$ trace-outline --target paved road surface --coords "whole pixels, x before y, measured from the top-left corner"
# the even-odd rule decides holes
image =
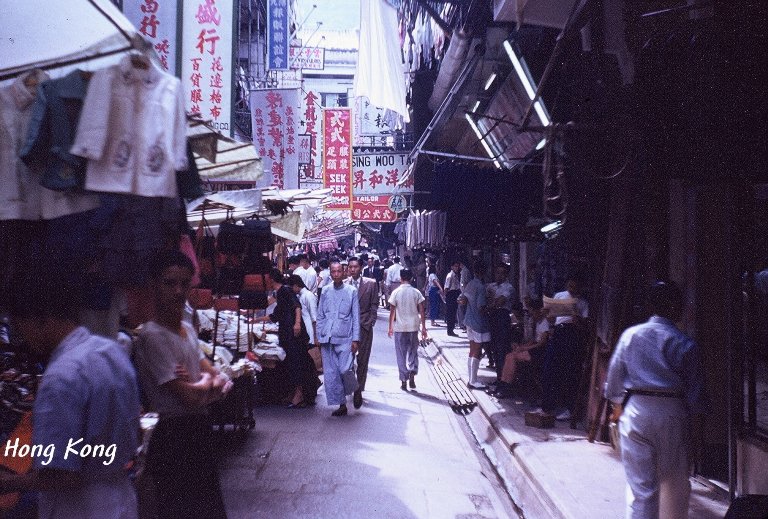
[[[342,418],[330,417],[332,408],[325,405],[322,387],[316,408],[288,409],[277,407],[256,408],[257,427],[242,441],[232,440],[226,447],[220,467],[224,495],[229,518],[306,518],[318,519],[367,518],[501,519],[518,517],[496,474],[482,455],[463,418],[453,413],[443,400],[425,360],[421,359],[416,392],[400,391],[392,340],[386,336],[386,312],[380,311],[375,333],[364,406],[356,411],[349,402],[350,415]]]

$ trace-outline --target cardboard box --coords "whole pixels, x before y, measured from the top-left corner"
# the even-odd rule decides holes
[[[538,412],[529,412],[531,411],[525,413],[524,417],[525,419],[525,425],[538,428],[550,428],[554,427],[555,421],[555,416]]]

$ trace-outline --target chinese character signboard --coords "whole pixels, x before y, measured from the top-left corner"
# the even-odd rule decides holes
[[[386,222],[393,222],[397,220],[397,214],[388,207],[388,197],[384,196],[375,196],[371,197],[361,196],[362,197],[355,196],[351,213],[352,220],[356,221],[385,223]]]
[[[323,186],[332,189],[333,202],[324,208],[338,210],[351,209],[352,189],[351,176],[353,163],[352,150],[352,120],[350,108],[325,108],[322,113],[323,127]]]
[[[127,19],[132,22],[139,32],[153,47],[165,72],[175,75],[177,62],[177,18],[178,0],[123,0],[123,11]]]
[[[405,185],[397,187],[399,180],[405,176],[408,166],[408,155],[404,153],[393,153],[387,152],[375,154],[356,154],[353,163],[353,195],[358,196],[372,196],[389,195],[397,192],[405,194],[412,193],[413,189],[412,179]]]
[[[379,143],[379,140],[372,141],[371,137],[381,137],[386,131],[388,135],[393,129],[390,125],[392,119],[386,117],[386,109],[380,108],[374,105],[365,97],[355,97],[355,110],[354,133],[356,141],[354,145],[363,146]]]
[[[288,0],[267,0],[267,68],[270,70],[283,70],[289,68],[289,60],[288,58],[290,41],[289,24],[289,13]]]
[[[289,57],[290,69],[324,70],[325,48],[304,48],[292,46],[290,48]]]
[[[298,143],[298,162],[300,166],[305,166],[309,165],[311,161],[312,143],[312,139],[311,135],[307,134],[300,134],[297,141]]]
[[[319,168],[320,160],[320,151],[322,146],[321,119],[319,115],[322,109],[319,103],[321,98],[320,94],[311,90],[306,91],[302,91],[302,112],[301,116],[304,123],[304,133],[310,136],[311,143],[309,162],[307,165],[302,165],[300,171],[300,187],[305,188],[316,188],[322,186],[322,173]]]
[[[201,114],[204,119],[212,120],[214,128],[226,136],[231,134],[232,81],[233,73],[232,61],[233,47],[233,0],[185,0],[183,4],[183,24],[181,80],[186,98],[187,111]]]
[[[300,89],[273,89],[253,91],[250,98],[252,118],[253,138],[254,145],[264,161],[265,171],[271,175],[271,185],[283,189],[298,188],[299,162],[299,149],[298,130],[300,103]]]

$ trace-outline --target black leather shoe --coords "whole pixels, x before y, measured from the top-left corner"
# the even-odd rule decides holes
[[[415,380],[415,376],[412,372],[409,376],[409,386],[411,389],[415,389],[416,387]]]
[[[358,390],[354,392],[353,399],[353,404],[355,409],[359,409],[362,405],[363,403],[363,399],[361,391]]]
[[[336,417],[345,416],[348,414],[348,410],[346,406],[347,405],[341,405],[336,411],[332,412],[332,416]]]
[[[448,332],[447,331],[447,335],[453,337],[458,337],[458,335],[452,331]]]
[[[406,381],[402,381],[401,384],[400,389],[406,391],[408,391],[407,387],[407,383]]]

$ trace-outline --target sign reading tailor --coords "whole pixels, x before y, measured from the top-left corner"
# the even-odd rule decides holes
[[[372,196],[389,195],[396,192],[408,194],[413,192],[413,181],[409,180],[405,185],[397,187],[399,180],[405,176],[408,166],[408,155],[404,153],[378,153],[376,154],[356,154],[353,163],[353,195],[358,196]]]
[[[397,215],[388,205],[388,201],[389,197],[383,196],[355,196],[351,213],[352,220],[366,222],[381,222],[379,223],[393,222],[397,220]]]
[[[267,7],[267,68],[270,70],[284,70],[289,68],[289,60],[288,58],[290,41],[289,24],[289,13],[288,0],[268,0]]]
[[[181,80],[186,98],[186,107],[188,112],[201,114],[204,119],[210,119],[213,123],[214,128],[222,134],[231,135],[232,77],[232,64],[233,0],[186,0],[183,6],[182,69]]]
[[[298,188],[299,161],[298,120],[300,101],[300,91],[296,89],[272,89],[252,91],[250,99],[252,118],[253,142],[259,154],[265,159],[263,164],[272,166],[264,171],[272,175],[271,185],[283,189]]]
[[[323,187],[332,189],[333,202],[325,207],[327,209],[349,210],[352,206],[352,167],[353,163],[352,148],[352,121],[350,108],[324,108],[322,113],[324,150],[323,157]]]
[[[127,19],[132,22],[142,36],[153,45],[164,71],[172,74],[176,74],[177,54],[177,18],[178,0],[123,0],[123,11]]]
[[[324,70],[325,48],[304,48],[291,46],[289,52],[289,62],[291,65],[291,69]]]

